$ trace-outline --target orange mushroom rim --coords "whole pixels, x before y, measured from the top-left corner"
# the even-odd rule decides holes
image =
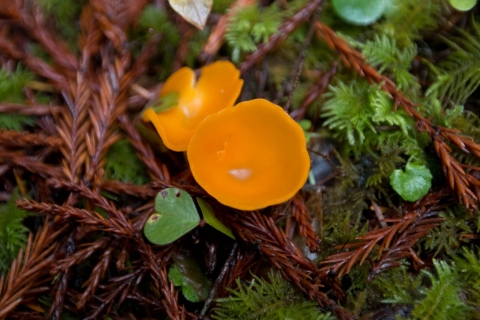
[[[172,93],[178,93],[177,105],[165,111],[157,113],[150,107],[143,112],[142,119],[153,124],[166,147],[174,151],[186,151],[190,140],[199,124],[207,117],[223,109],[233,107],[239,95],[243,85],[243,81],[240,77],[240,72],[230,61],[218,61],[201,68],[201,76],[196,80],[195,72],[187,67],[183,67],[172,74],[165,82],[159,94],[160,99]]]
[[[187,155],[192,173],[197,183],[222,204],[241,210],[256,210],[287,201],[294,196],[307,180],[310,168],[310,160],[306,147],[306,140],[302,128],[281,107],[263,99],[256,99],[240,103],[232,108],[227,108],[209,116],[199,124],[188,146]]]

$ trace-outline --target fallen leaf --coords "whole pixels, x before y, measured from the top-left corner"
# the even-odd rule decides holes
[[[195,26],[200,29],[203,29],[205,26],[207,18],[210,12],[212,6],[213,0],[168,0],[172,8],[187,21]]]

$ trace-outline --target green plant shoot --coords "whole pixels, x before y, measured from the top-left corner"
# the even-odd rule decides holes
[[[231,238],[235,240],[235,238],[231,231],[216,217],[212,207],[206,201],[202,199],[197,197],[196,199],[198,203],[204,218],[205,222],[217,230],[223,233]]]

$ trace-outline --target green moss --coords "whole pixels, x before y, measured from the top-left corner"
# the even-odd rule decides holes
[[[24,99],[23,89],[29,81],[33,80],[33,75],[22,67],[18,66],[15,72],[10,72],[0,67],[0,102],[22,103]],[[17,114],[0,113],[0,128],[11,130],[21,131],[25,125],[31,126],[36,122],[34,117]]]
[[[448,10],[447,0],[433,0],[421,2],[414,0],[393,0],[391,5],[384,15],[384,21],[375,26],[376,31],[385,34],[390,37],[395,38],[400,46],[407,48],[412,46],[415,40],[421,38],[421,34],[424,32],[432,31],[438,27],[443,21],[442,13]]]
[[[27,242],[28,229],[23,224],[23,220],[28,214],[27,212],[17,208],[15,201],[18,197],[18,193],[14,192],[9,200],[6,204],[0,205],[0,275],[5,275],[9,269],[12,262],[17,256],[20,248],[24,248]]]
[[[439,215],[446,220],[440,224],[440,225],[429,232],[428,236],[424,238],[423,245],[426,251],[434,251],[434,256],[436,256],[443,251],[451,255],[456,252],[460,245],[460,236],[463,234],[469,234],[473,233],[472,223],[473,217],[471,217],[463,206],[454,207],[448,208]]]
[[[151,59],[152,63],[152,71],[157,73],[156,77],[157,81],[162,81],[166,80],[173,70],[173,64],[181,39],[181,35],[177,26],[168,20],[168,16],[165,10],[161,10],[152,5],[147,5],[141,15],[137,27],[133,29],[129,35],[129,38],[132,39],[132,45],[138,52],[148,38],[154,35],[161,35],[161,40],[158,45],[158,54]]]
[[[225,38],[229,46],[232,50],[232,61],[238,62],[242,54],[252,52],[256,50],[257,44],[268,41],[269,37],[278,31],[284,19],[292,14],[302,6],[306,2],[303,0],[297,0],[289,5],[288,10],[281,10],[276,3],[267,7],[261,8],[257,5],[246,6],[237,11],[236,14],[230,17],[228,23]]]
[[[47,14],[51,16],[55,22],[56,28],[59,35],[69,45],[70,49],[75,50],[77,49],[78,35],[80,31],[79,19],[81,11],[84,5],[88,3],[88,0],[37,0],[39,4]]]
[[[230,7],[233,2],[234,4],[234,0],[215,0],[217,1],[213,1],[212,10],[212,12],[222,14],[224,14],[226,10]]]
[[[261,319],[282,320],[286,319],[297,320],[311,319],[312,320],[324,320],[335,319],[328,313],[322,313],[316,308],[317,304],[315,302],[306,300],[303,294],[286,281],[277,273],[270,272],[267,280],[254,276],[254,279],[247,285],[242,283],[237,279],[238,290],[231,290],[231,295],[226,298],[216,299],[217,306],[214,310],[213,319],[237,319],[252,320]]]

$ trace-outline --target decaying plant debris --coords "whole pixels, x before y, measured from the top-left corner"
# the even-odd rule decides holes
[[[16,187],[22,195],[15,203],[21,209],[41,215],[25,219],[29,229],[28,241],[0,282],[0,319],[86,318],[139,319],[147,318],[192,319],[210,319],[216,298],[226,297],[238,286],[237,280],[252,280],[252,274],[265,275],[264,269],[271,266],[309,299],[317,303],[319,312],[328,312],[341,319],[353,319],[361,313],[357,307],[368,293],[345,283],[348,276],[371,280],[393,268],[405,271],[410,260],[409,274],[416,275],[424,268],[434,272],[432,252],[419,250],[418,243],[446,221],[442,211],[459,203],[466,207],[465,216],[476,220],[480,190],[480,170],[467,156],[480,159],[480,144],[459,130],[445,126],[417,110],[417,104],[397,84],[369,63],[363,54],[317,18],[325,5],[323,0],[308,1],[284,20],[278,30],[238,63],[246,84],[241,100],[258,95],[291,104],[307,48],[313,42],[328,45],[334,58],[316,75],[290,115],[297,121],[306,118],[312,104],[320,98],[341,67],[381,88],[415,123],[416,130],[427,133],[446,182],[433,187],[428,195],[414,203],[407,204],[360,194],[362,205],[356,207],[359,218],[349,218],[347,232],[358,231],[353,238],[329,248],[323,242],[322,215],[329,206],[322,206],[322,192],[336,185],[306,187],[289,202],[259,211],[243,212],[220,205],[196,184],[183,157],[170,151],[162,152],[141,136],[137,128],[138,114],[159,88],[147,80],[158,67],[154,60],[162,52],[167,34],[153,32],[143,43],[129,37],[130,30],[136,26],[149,1],[119,0],[80,1],[78,51],[58,35],[50,17],[35,0],[0,0],[0,67],[13,72],[20,64],[36,76],[24,89],[25,102],[1,102],[1,114],[36,116],[36,122],[23,131],[0,129],[0,200],[10,200]],[[153,198],[165,187],[175,187],[211,202],[219,219],[234,232],[236,242],[206,227],[199,228],[172,244],[159,247],[147,242],[142,233],[144,224],[153,211]],[[205,271],[214,286],[205,304],[189,303],[168,279],[168,270],[178,256],[187,251]],[[148,173],[147,183],[129,183],[107,178],[108,152],[114,144],[123,139],[127,140]],[[271,88],[266,83],[268,75],[266,60],[297,30],[303,27],[306,35],[294,64],[296,68],[282,88]],[[228,16],[256,1],[239,1],[231,3],[231,12],[221,17],[196,57],[197,64],[222,58],[221,48]],[[186,63],[188,43],[196,31],[166,8],[170,21],[175,21],[184,32],[178,45],[172,63],[175,69]],[[374,199],[391,208],[382,211],[375,202],[377,217],[366,217],[362,202]],[[471,222],[460,238],[478,241],[479,219],[474,232]],[[332,171],[340,180],[356,167],[345,164]],[[386,314],[375,304],[368,310],[372,319]],[[450,14],[451,22],[466,21],[467,17]],[[34,43],[48,59],[31,52]],[[319,254],[319,261],[308,258],[304,251]],[[448,266],[434,264],[437,272],[450,270]],[[38,91],[50,98],[42,104]],[[325,158],[333,165],[334,152]],[[155,5],[164,8],[166,1],[156,1]],[[349,206],[350,197],[340,206]],[[323,153],[312,150],[312,157]],[[285,7],[288,1],[277,1]],[[150,90],[141,88],[146,83]]]

